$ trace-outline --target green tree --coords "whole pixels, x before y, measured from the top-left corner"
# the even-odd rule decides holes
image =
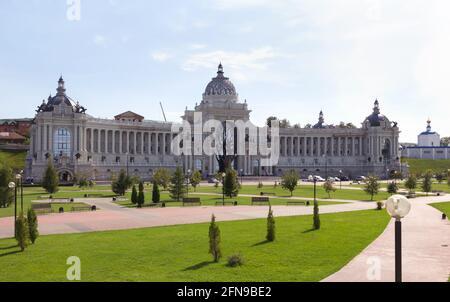
[[[137,202],[138,208],[141,208],[145,202],[144,184],[145,183],[141,182],[139,184],[138,190],[139,190],[137,198]]]
[[[158,184],[155,182],[153,183],[152,194],[152,202],[155,203],[159,203],[160,201],[160,193]]]
[[[130,177],[126,175],[125,171],[121,170],[117,179],[113,179],[112,182],[112,191],[117,194],[121,196],[124,196],[128,189],[131,187],[132,183]]]
[[[299,178],[298,174],[293,170],[291,170],[283,175],[281,179],[281,185],[283,189],[288,190],[289,190],[291,194],[291,198],[293,196],[293,192],[296,188],[298,184]]]
[[[267,118],[266,123],[267,127],[271,128],[271,124],[273,120],[274,121],[278,120],[277,117],[273,116],[271,116]]]
[[[392,194],[396,194],[398,191],[398,187],[396,183],[394,182],[390,182],[387,187],[387,192],[392,195]]]
[[[319,230],[321,226],[321,224],[319,212],[319,206],[317,200],[314,201],[313,218],[313,229],[315,230]]]
[[[414,192],[417,187],[417,180],[416,176],[412,174],[406,180],[404,186],[405,184],[405,188],[407,188],[409,192],[410,196]]]
[[[422,191],[426,193],[428,195],[432,190],[432,180],[433,174],[431,170],[427,170],[429,171],[426,171],[423,177],[422,186],[421,184]]]
[[[172,176],[169,170],[165,168],[158,168],[153,175],[153,182],[155,182],[165,190],[167,190],[171,181]]]
[[[29,232],[29,237],[32,244],[34,244],[39,235],[38,228],[38,221],[37,216],[33,208],[30,207],[28,210],[27,215],[28,228]]]
[[[59,188],[59,182],[58,177],[53,165],[49,159],[46,170],[45,170],[42,182],[42,186],[46,191],[47,193],[52,194],[58,192]]]
[[[196,190],[196,188],[200,183],[202,179],[202,175],[201,175],[200,171],[196,170],[190,175],[190,180],[189,178],[190,183],[194,189],[194,193]]]
[[[27,220],[24,216],[23,212],[21,212],[18,217],[16,223],[16,233],[15,237],[17,241],[19,247],[23,252],[28,245],[29,243],[29,232],[28,227]]]
[[[14,198],[14,190],[9,188],[9,183],[14,181],[12,175],[12,171],[5,163],[1,164],[0,162],[0,207],[8,207],[12,202]]]
[[[374,196],[378,194],[379,192],[380,185],[376,176],[372,175],[371,175],[369,176],[368,176],[365,182],[364,189],[365,192],[371,196],[371,201],[375,200],[374,199]]]
[[[336,191],[336,187],[335,189],[334,184],[332,180],[326,180],[324,184],[323,185],[324,190],[325,190],[329,197],[330,199],[331,197],[331,192],[335,192]]]
[[[184,197],[187,188],[184,177],[181,167],[177,167],[171,179],[170,185],[169,188],[170,197],[174,200],[179,201]]]
[[[137,190],[135,185],[133,185],[132,188],[131,198],[131,202],[134,204],[137,204],[138,202],[138,195]]]
[[[213,257],[214,262],[218,262],[222,256],[221,249],[221,236],[219,227],[216,223],[214,214],[213,216],[212,214],[211,222],[209,228],[209,252]]]
[[[266,240],[270,242],[274,241],[276,237],[276,233],[275,220],[273,214],[273,212],[271,206],[269,206],[269,211],[267,219],[267,231]]]
[[[444,181],[446,175],[444,174],[446,173],[441,172],[437,172],[435,176],[437,181],[438,181],[439,185],[440,184]]]
[[[228,169],[225,174],[225,177],[223,181],[223,187],[225,195],[229,197],[230,198],[237,195],[239,191],[239,187],[238,178],[236,171],[232,169]]]

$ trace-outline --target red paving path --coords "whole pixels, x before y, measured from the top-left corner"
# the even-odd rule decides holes
[[[218,221],[224,221],[254,219],[267,217],[268,206],[225,206],[176,207],[135,209],[121,207],[112,203],[109,199],[92,199],[89,203],[84,198],[82,202],[93,204],[102,210],[94,212],[81,212],[58,214],[52,214],[39,216],[39,230],[42,235],[99,231],[128,229],[161,226],[209,222],[212,214],[215,214]],[[350,203],[321,206],[320,213],[329,213],[370,209],[374,208],[374,204],[366,202],[350,202]],[[313,206],[273,206],[274,214],[278,216],[284,216],[307,215],[312,214]],[[0,238],[13,237],[13,218],[0,218]]]

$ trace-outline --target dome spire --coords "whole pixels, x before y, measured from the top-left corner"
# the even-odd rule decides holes
[[[65,87],[65,83],[63,79],[62,75],[61,75],[58,81],[57,95],[65,95],[65,91],[66,91]]]
[[[431,128],[432,130],[431,125],[431,120],[432,119],[428,118],[427,123],[427,129],[426,127],[427,131],[427,132],[431,132]]]
[[[223,76],[224,72],[223,70],[223,66],[221,62],[220,62],[218,66],[218,70],[217,75],[219,76]]]

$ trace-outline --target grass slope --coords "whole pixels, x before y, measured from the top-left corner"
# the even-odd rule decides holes
[[[228,222],[219,222],[222,236],[222,251],[225,257],[218,263],[212,263],[208,250],[208,224],[199,224],[120,231],[46,236],[40,237],[35,245],[20,253],[12,239],[0,240],[0,281],[66,281],[66,259],[70,256],[78,256],[81,260],[81,281],[319,281],[340,269],[376,238],[386,228],[389,218],[385,211],[362,211],[321,215],[322,227],[321,231],[311,231],[312,216],[305,216],[276,218],[277,240],[272,243],[265,243],[266,219]],[[226,257],[239,251],[247,261],[244,266],[236,268],[226,267]]]
[[[0,150],[0,164],[3,163],[7,163],[9,167],[10,167],[16,171],[19,171],[24,169],[25,165],[26,152],[24,151],[16,152]]]
[[[424,159],[402,158],[402,161],[408,163],[410,167],[410,169],[409,167],[410,173],[417,174],[423,173],[427,171],[427,170],[431,170],[435,172],[444,172],[448,171],[449,168],[450,170],[450,159],[448,160],[438,160]]]
[[[442,212],[446,214],[448,219],[450,219],[450,202],[443,202],[441,203],[437,203],[429,204],[432,206]]]

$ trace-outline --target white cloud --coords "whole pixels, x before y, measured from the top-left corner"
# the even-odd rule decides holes
[[[164,51],[156,51],[152,53],[151,54],[152,59],[158,62],[164,62],[172,58],[172,54],[169,53]]]
[[[245,52],[238,52],[219,50],[208,52],[196,53],[189,56],[182,65],[182,69],[189,71],[195,71],[201,69],[211,69],[216,67],[220,62],[233,74],[233,78],[240,80],[249,80],[253,78],[250,75],[257,71],[261,71],[266,70],[271,61],[276,58],[282,56],[271,47],[262,47]]]
[[[106,37],[102,35],[98,34],[94,36],[93,40],[94,44],[98,45],[99,46],[105,46],[107,41]]]

